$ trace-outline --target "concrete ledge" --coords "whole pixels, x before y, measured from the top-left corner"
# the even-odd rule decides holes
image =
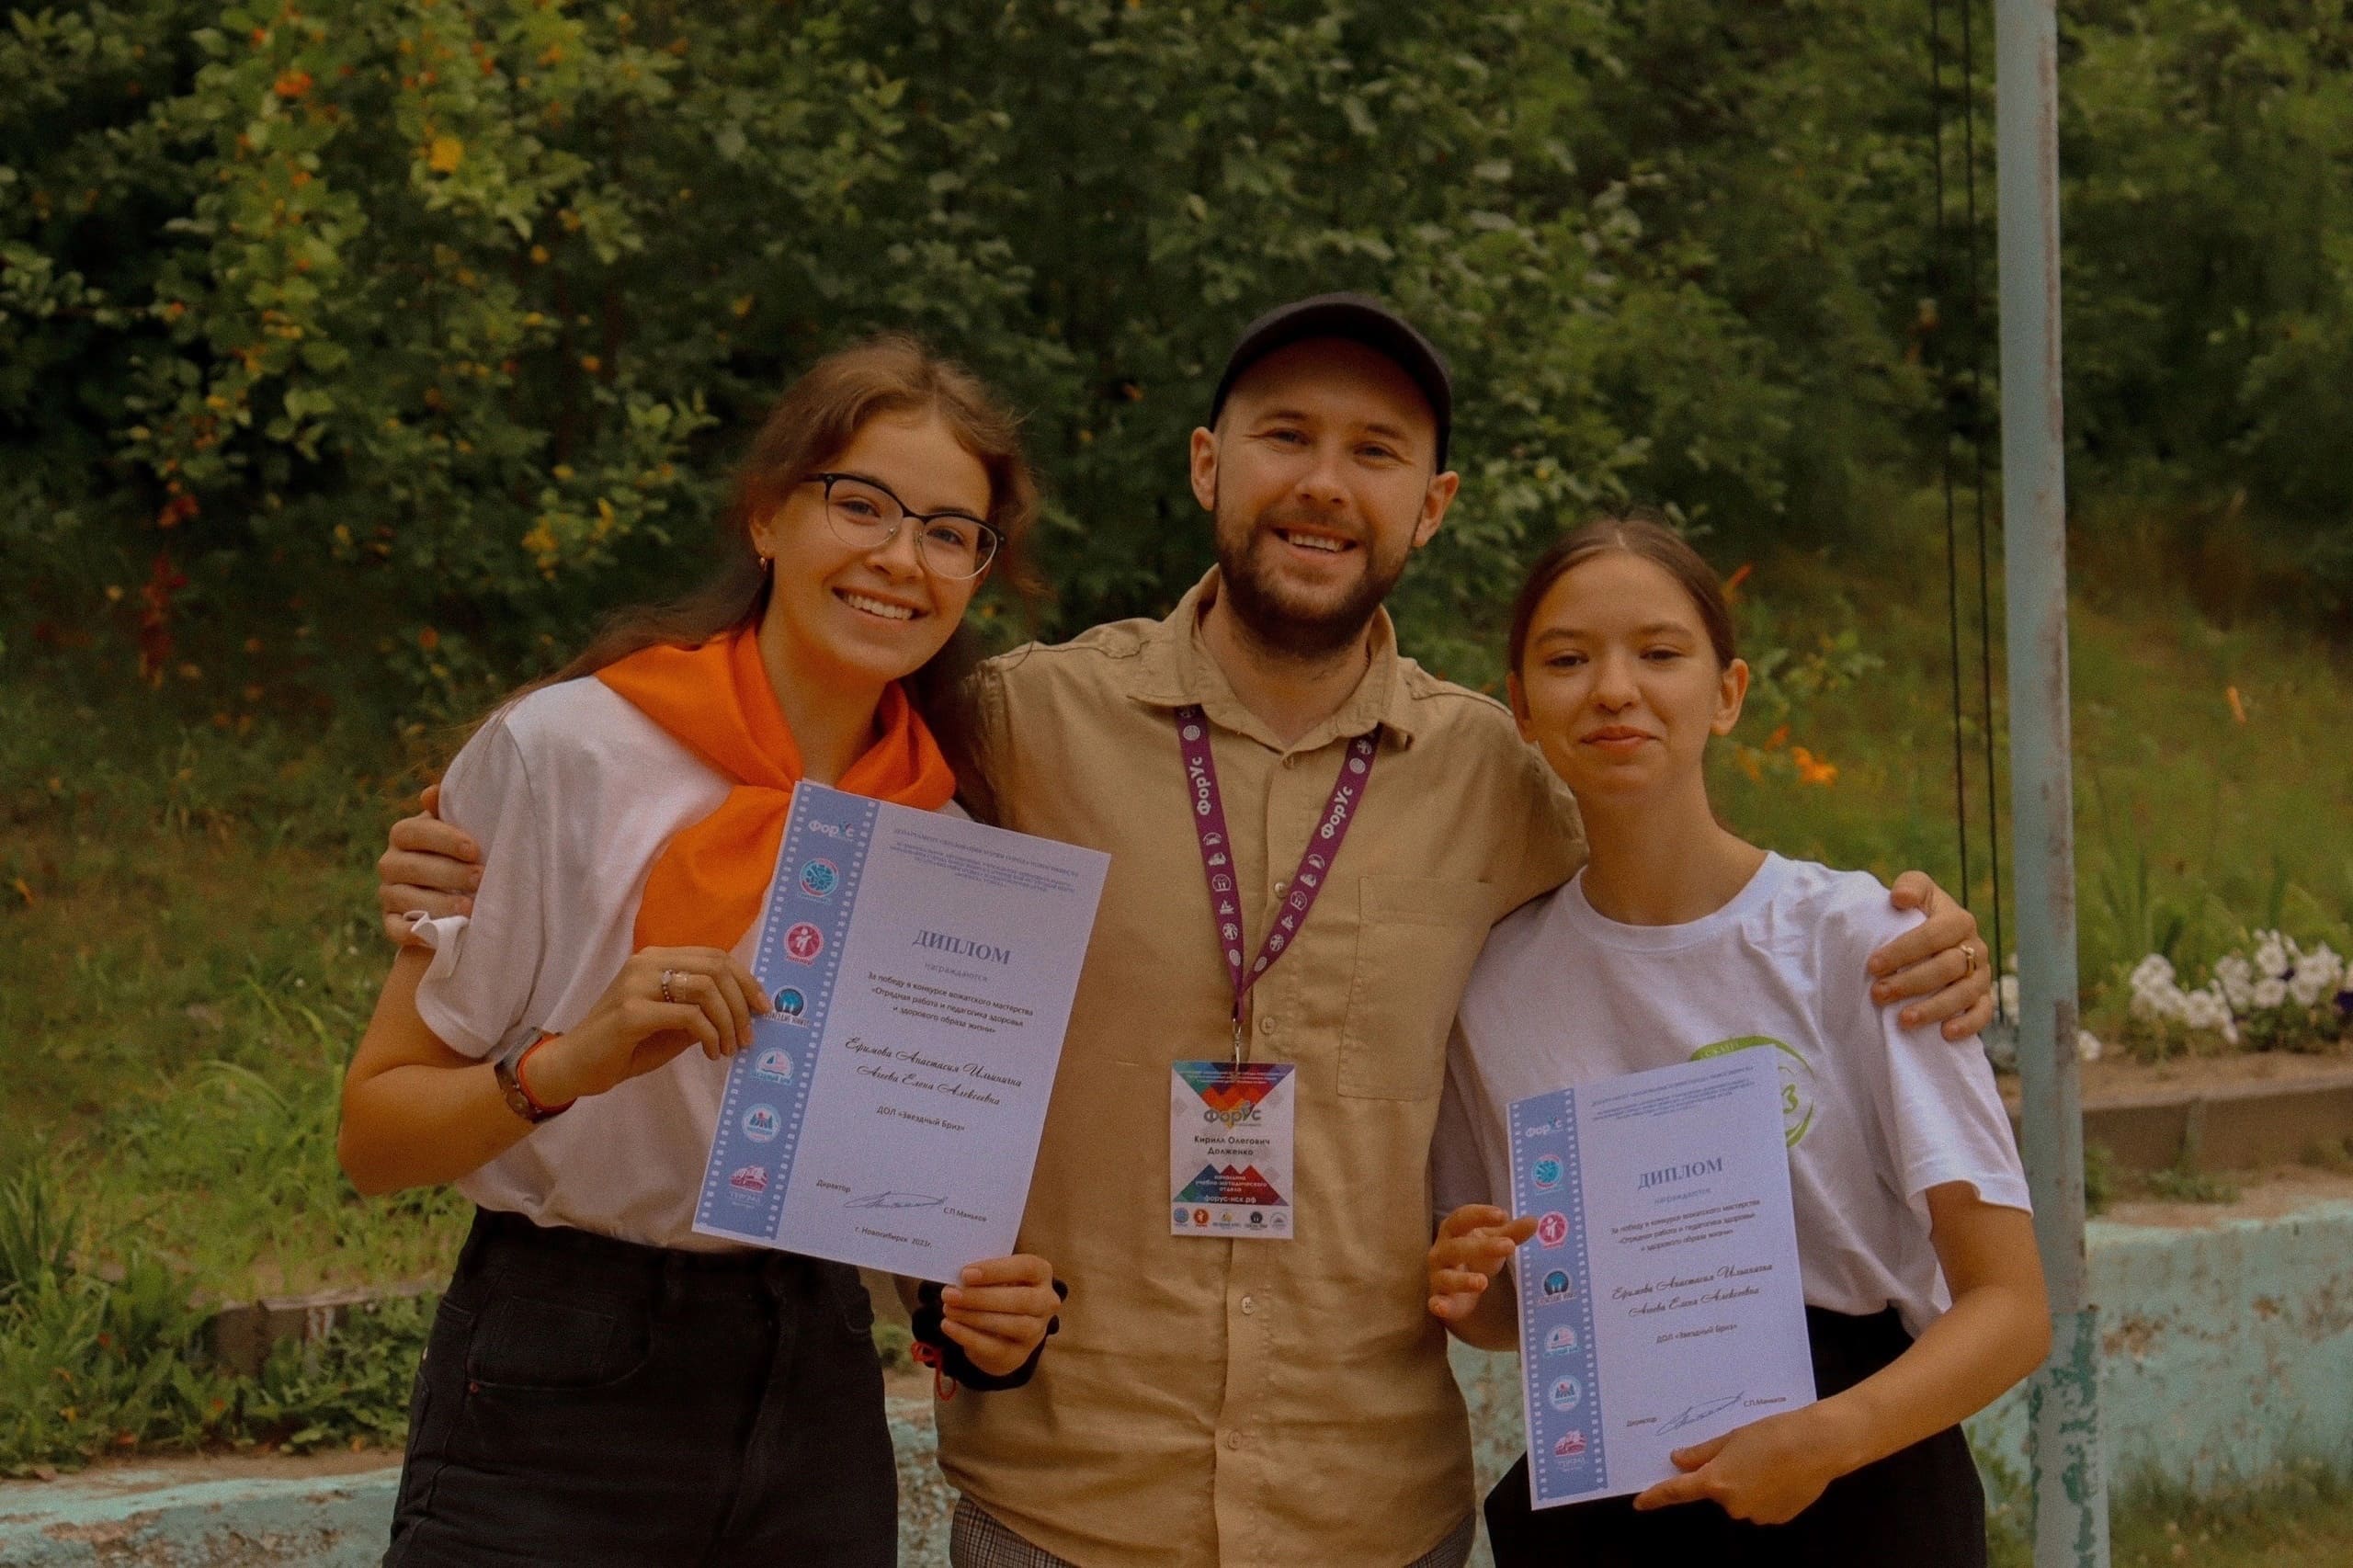
[[[2085,1142],[2105,1146],[2120,1168],[2149,1173],[2184,1164],[2190,1169],[2208,1171],[2246,1170],[2301,1162],[2315,1145],[2341,1144],[2353,1136],[2353,1073],[2336,1072],[2279,1081],[2261,1081],[2123,1096],[2086,1105],[2083,1111]]]
[[[2200,1224],[2156,1225],[2095,1221],[2086,1228],[2089,1266],[2102,1342],[2100,1420],[2112,1481],[2148,1474],[2201,1492],[2261,1480],[2292,1462],[2313,1459],[2340,1471],[2353,1467],[2353,1200],[2313,1203],[2271,1218],[2216,1216]],[[2019,1389],[1972,1423],[1973,1439],[2026,1475],[2026,1398]]]
[[[365,1568],[381,1559],[399,1471],[376,1454],[364,1469],[349,1474],[257,1474],[199,1480],[183,1479],[199,1466],[190,1463],[99,1471],[53,1482],[0,1483],[0,1565],[12,1568],[78,1568],[94,1564],[193,1568]]]

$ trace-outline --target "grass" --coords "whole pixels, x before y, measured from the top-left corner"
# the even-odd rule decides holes
[[[2353,1486],[2340,1474],[2318,1464],[2307,1464],[2264,1484],[2209,1498],[2191,1498],[2172,1488],[2146,1483],[2126,1489],[2111,1514],[2113,1568],[2170,1568],[2185,1562],[2200,1568],[2328,1568],[2353,1562]]]
[[[2344,756],[2353,709],[2353,655],[2284,620],[2210,619],[2167,568],[2160,541],[2094,519],[2079,522],[2071,630],[2078,923],[2086,1015],[2097,1028],[2120,1022],[2123,973],[2147,951],[2165,951],[2188,974],[2254,927],[2275,926],[2353,949],[2353,794]],[[1760,559],[1743,584],[1745,638],[1791,649],[1793,680],[1776,675],[1735,734],[1768,763],[1751,775],[1736,748],[1720,748],[1711,787],[1724,819],[1783,852],[1892,874],[1915,866],[1959,889],[1943,545],[1919,504],[1891,504],[1894,522],[1877,544]],[[1970,716],[1971,895],[1984,921],[1990,904],[1981,724]],[[1995,566],[1996,752],[2008,800],[1999,560]],[[1964,707],[1976,710],[1975,597],[1963,595]],[[1836,775],[1813,785],[1782,758],[1798,745]],[[2015,854],[2004,840],[2005,900],[2015,893]]]
[[[0,1029],[15,1045],[0,1058],[0,1474],[150,1448],[398,1440],[424,1321],[413,1301],[362,1314],[324,1349],[283,1348],[258,1378],[237,1378],[207,1364],[200,1329],[213,1305],[338,1283],[390,1282],[443,1271],[461,1229],[463,1205],[448,1192],[361,1202],[333,1161],[334,1100],[385,960],[366,906],[373,844],[403,789],[402,747],[356,723],[214,729],[138,687],[92,706],[54,685],[10,683],[0,699]]]
[[[2197,1497],[2176,1486],[2146,1478],[2110,1490],[2111,1568],[2341,1568],[2353,1562],[2353,1484],[2341,1471],[2317,1461],[2304,1461],[2254,1483]],[[1989,1492],[1989,1568],[2032,1568],[2030,1506],[2023,1480],[2006,1465],[1979,1457]]]

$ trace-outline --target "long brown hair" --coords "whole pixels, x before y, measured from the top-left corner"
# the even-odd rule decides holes
[[[1729,666],[1737,656],[1734,623],[1728,599],[1716,574],[1696,550],[1653,508],[1631,506],[1590,519],[1548,549],[1530,568],[1514,601],[1507,642],[1509,671],[1519,676],[1535,614],[1553,585],[1568,572],[1589,559],[1607,553],[1626,553],[1656,564],[1673,577],[1694,604],[1721,669]]]
[[[905,334],[874,335],[821,358],[786,390],[764,422],[734,475],[732,500],[722,520],[715,569],[701,586],[676,601],[622,608],[606,620],[582,653],[540,685],[588,676],[642,649],[665,644],[690,647],[758,625],[769,603],[770,579],[752,540],[752,528],[798,486],[849,446],[868,420],[883,414],[921,413],[938,416],[984,469],[991,487],[986,520],[1001,538],[990,572],[1031,607],[1043,592],[1026,553],[1038,509],[1038,487],[1022,449],[1018,421],[972,372]],[[995,796],[981,765],[979,726],[971,678],[981,655],[978,639],[961,624],[938,653],[901,683],[953,767],[965,804],[984,821],[995,818]]]

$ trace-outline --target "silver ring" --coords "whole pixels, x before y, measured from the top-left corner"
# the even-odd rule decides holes
[[[672,980],[675,971],[670,969],[666,969],[662,971],[660,979],[660,987],[663,999],[666,1004],[675,1005],[676,1000],[672,991]]]

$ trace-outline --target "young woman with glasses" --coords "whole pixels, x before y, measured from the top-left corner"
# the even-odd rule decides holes
[[[561,674],[510,699],[470,740],[446,775],[439,808],[482,851],[471,912],[425,923],[394,964],[344,1085],[339,1158],[365,1194],[455,1181],[479,1208],[419,1370],[388,1563],[888,1563],[896,1562],[896,1474],[863,1284],[849,1267],[699,1237],[691,1226],[729,1063],[771,1006],[746,966],[794,785],[803,778],[905,804],[949,811],[960,782],[977,791],[961,678],[972,660],[961,619],[987,573],[1016,573],[1037,504],[1014,422],[971,375],[902,338],[885,336],[828,357],[786,392],[744,462],[710,586],[681,604],[626,613]],[[938,1307],[949,1363],[985,1384],[1033,1366],[1058,1301],[1047,1263],[1026,1255],[972,1266]]]

